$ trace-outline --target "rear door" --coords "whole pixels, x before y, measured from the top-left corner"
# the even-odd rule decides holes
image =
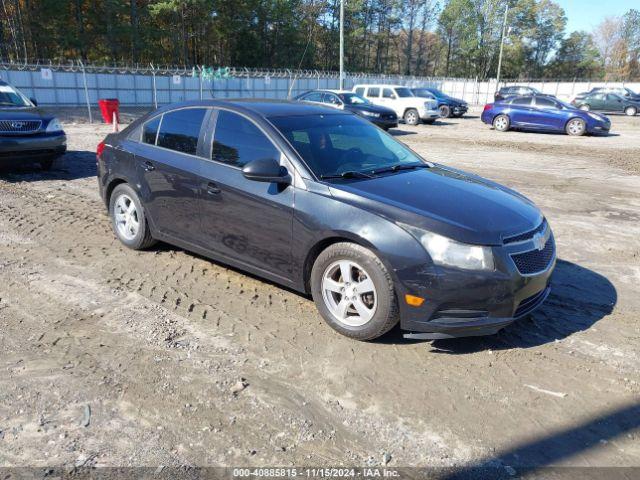
[[[606,97],[605,110],[613,112],[623,112],[625,105],[624,100],[620,96],[613,94],[607,94]]]
[[[530,126],[534,124],[535,120],[535,116],[533,112],[532,97],[519,97],[514,99],[510,102],[511,108],[509,114],[512,126]]]
[[[198,201],[200,187],[198,173],[200,160],[197,155],[199,142],[203,132],[204,121],[210,111],[203,107],[189,107],[165,112],[143,126],[142,141],[136,151],[136,162],[139,173],[141,198],[156,229],[165,235],[191,242],[199,232]]]
[[[366,91],[365,97],[370,100],[373,104],[380,105],[381,105],[380,99],[381,89],[378,87],[368,87]]]
[[[256,123],[244,115],[224,109],[217,109],[211,120],[212,141],[207,142],[210,147],[208,160],[202,163],[201,230],[201,241],[207,248],[247,265],[272,274],[284,280],[292,280],[291,251],[294,198],[294,187],[249,180],[242,175],[241,167],[252,160],[270,158],[276,159],[293,175],[293,169],[286,158]]]

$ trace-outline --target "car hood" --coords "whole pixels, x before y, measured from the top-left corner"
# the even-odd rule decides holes
[[[46,118],[50,118],[50,116],[44,115],[40,109],[31,107],[27,108],[4,108],[0,107],[0,120],[43,120]]]
[[[438,165],[431,168],[399,172],[370,179],[361,179],[331,184],[330,190],[334,197],[372,211],[392,221],[425,229],[465,243],[484,245],[501,245],[503,238],[531,230],[538,226],[543,218],[541,212],[531,201],[514,191],[489,180],[454,169]]]
[[[366,105],[345,105],[345,109],[353,111],[367,111],[382,114],[394,114],[395,116],[395,111],[389,108],[371,104]]]

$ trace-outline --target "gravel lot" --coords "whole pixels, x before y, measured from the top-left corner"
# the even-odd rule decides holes
[[[310,299],[165,244],[144,253],[123,248],[112,234],[95,182],[95,146],[110,129],[103,125],[67,124],[70,151],[50,173],[20,168],[0,175],[0,466],[378,465],[388,461],[390,466],[496,466],[507,471],[533,465],[640,466],[640,118],[613,117],[612,136],[573,138],[562,135],[496,132],[481,123],[476,112],[463,119],[446,119],[432,126],[403,127],[394,131],[398,138],[429,159],[472,171],[521,191],[542,207],[555,231],[560,259],[548,302],[532,316],[491,337],[432,342],[406,342],[396,330],[374,343],[360,343],[341,337],[324,324]]]

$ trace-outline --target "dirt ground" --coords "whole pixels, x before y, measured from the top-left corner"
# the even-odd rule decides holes
[[[310,299],[165,244],[143,253],[127,250],[115,239],[96,188],[94,147],[110,129],[102,125],[67,124],[70,151],[50,173],[26,169],[0,173],[0,466],[118,466],[285,465],[494,466],[510,474],[532,465],[640,466],[640,118],[613,117],[612,136],[572,138],[562,135],[496,132],[480,122],[477,112],[465,118],[443,120],[432,126],[402,127],[393,133],[428,159],[472,171],[522,191],[542,208],[555,232],[560,260],[553,279],[553,292],[545,305],[531,316],[490,337],[430,342],[404,341],[397,329],[377,342],[359,343],[340,336],[324,324]]]

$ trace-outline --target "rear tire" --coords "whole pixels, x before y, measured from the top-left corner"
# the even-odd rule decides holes
[[[497,131],[504,132],[508,131],[510,127],[510,119],[507,115],[503,114],[499,114],[501,115],[496,116],[493,121],[493,126]]]
[[[409,109],[405,112],[404,117],[405,123],[409,125],[416,125],[420,123],[420,118],[417,110],[415,109]]]
[[[624,109],[626,110],[624,111],[627,116],[635,116],[637,113],[637,108],[632,106],[630,106]]]
[[[320,253],[313,266],[311,274],[311,293],[321,315],[330,327],[347,337],[363,341],[375,339],[391,330],[399,322],[399,311],[393,281],[387,269],[378,257],[370,250],[357,244],[346,242],[341,242],[332,245]]]
[[[439,107],[440,115],[443,118],[449,118],[452,116],[450,107],[446,105],[442,105]]]
[[[134,189],[127,184],[123,183],[116,186],[111,195],[109,201],[109,213],[113,230],[119,240],[127,247],[136,250],[142,250],[150,247],[156,243],[151,234],[143,205]]]
[[[583,136],[586,132],[586,122],[579,118],[573,118],[568,121],[565,127],[566,133],[571,136]]]

